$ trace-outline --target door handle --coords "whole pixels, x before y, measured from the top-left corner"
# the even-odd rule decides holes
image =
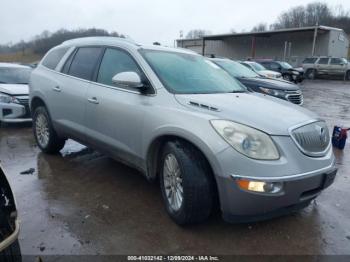
[[[95,104],[99,104],[99,102],[96,97],[91,97],[93,98],[89,98],[88,101],[91,103]]]
[[[59,86],[55,86],[53,89],[53,91],[60,92],[61,92],[61,88]]]

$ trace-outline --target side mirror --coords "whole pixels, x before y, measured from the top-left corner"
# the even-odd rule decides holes
[[[117,85],[129,88],[143,89],[144,85],[142,82],[140,76],[135,72],[132,71],[128,72],[122,72],[117,74],[112,78],[112,82]]]

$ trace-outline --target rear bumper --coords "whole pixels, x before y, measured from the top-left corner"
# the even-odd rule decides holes
[[[15,224],[15,229],[13,233],[8,237],[0,243],[0,252],[7,248],[8,247],[14,242],[18,239],[20,228],[18,219],[16,219]]]
[[[306,174],[269,179],[258,178],[244,178],[253,180],[283,182],[284,186],[282,191],[276,194],[266,194],[247,191],[240,189],[236,183],[236,179],[242,179],[237,176],[232,176],[228,178],[219,177],[218,183],[221,188],[220,197],[222,210],[224,219],[229,222],[249,222],[268,219],[288,214],[304,208],[326,188],[333,183],[337,170],[334,166],[324,170],[312,172]]]
[[[10,123],[15,123],[28,122],[32,121],[29,109],[29,107],[24,105],[12,103],[0,103],[0,120],[1,122]]]

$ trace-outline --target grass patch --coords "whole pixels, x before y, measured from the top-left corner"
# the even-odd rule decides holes
[[[24,53],[23,51],[11,53],[0,53],[0,62],[9,62],[26,63],[30,63],[38,61],[44,56],[42,55],[33,53],[31,50],[24,50]]]

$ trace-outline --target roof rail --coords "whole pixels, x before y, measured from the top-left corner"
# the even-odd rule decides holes
[[[119,41],[128,42],[128,43],[137,45],[137,44],[133,39],[129,37],[125,38],[120,37],[108,36],[92,36],[88,37],[81,37],[68,40],[65,41],[61,44],[63,45],[76,43],[75,42],[87,41],[92,40],[99,40],[103,39],[108,40],[115,40]]]

